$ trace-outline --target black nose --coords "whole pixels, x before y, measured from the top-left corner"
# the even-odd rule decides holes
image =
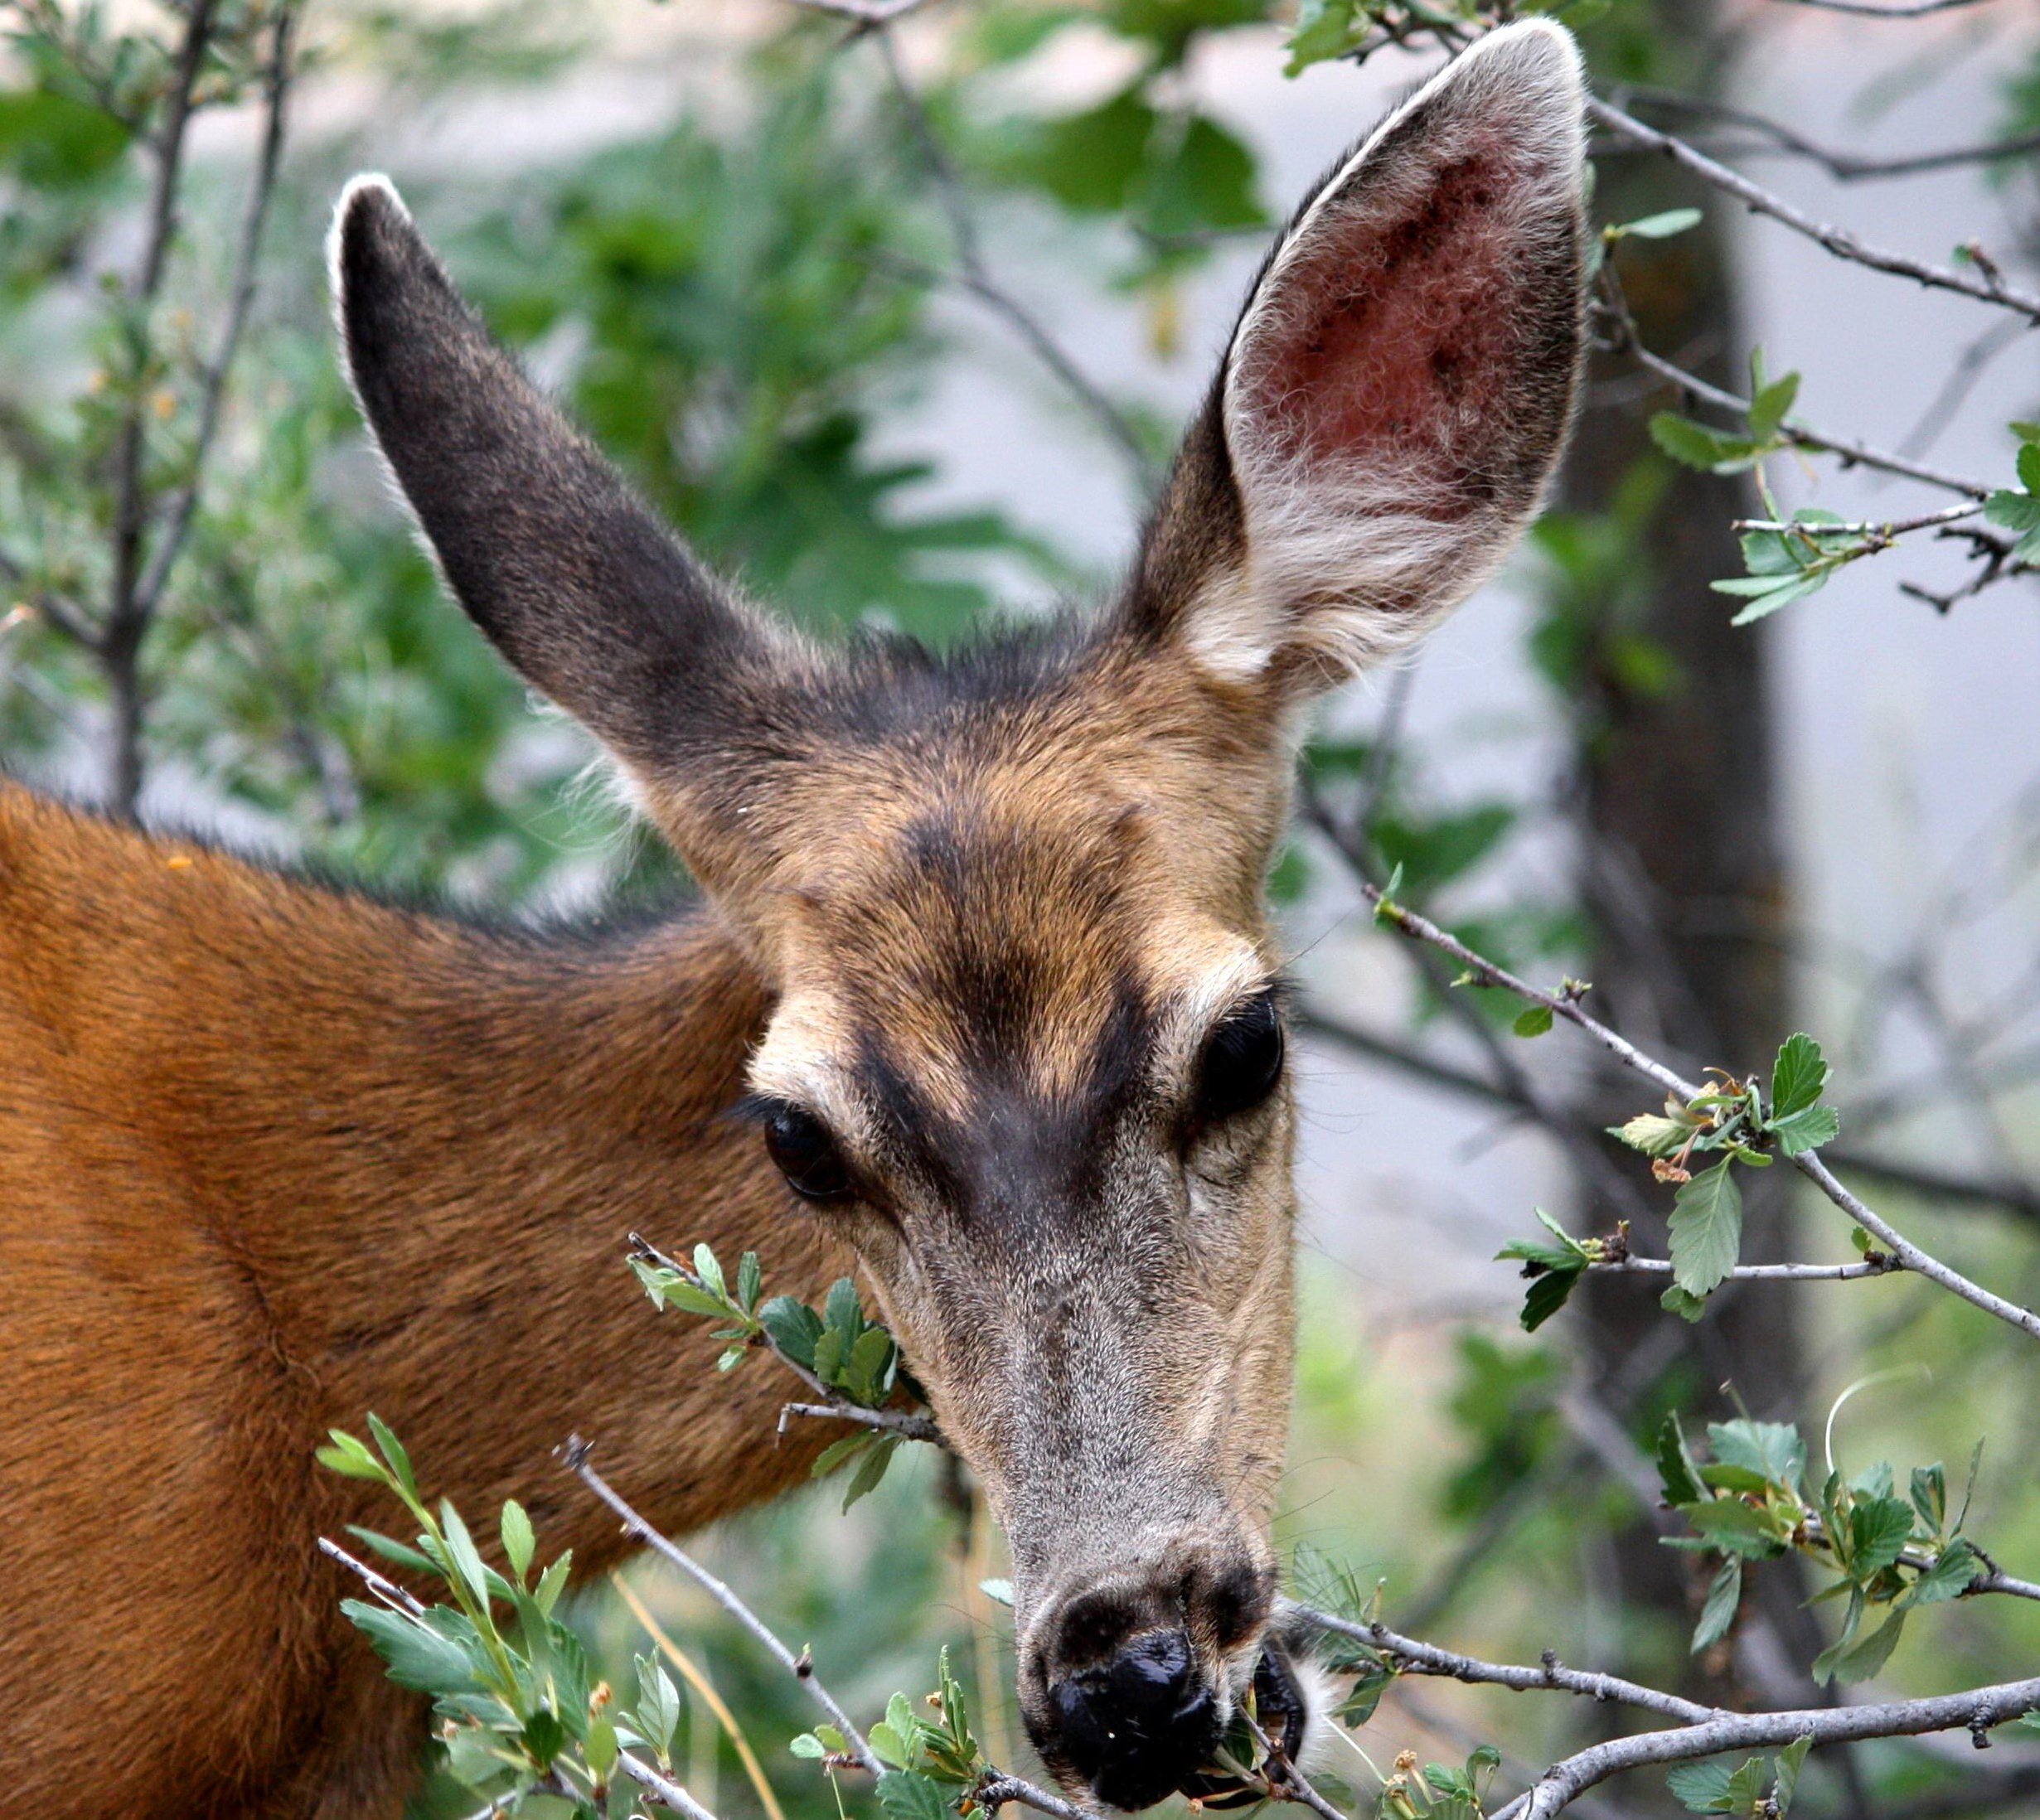
[[[1071,1673],[1047,1691],[1058,1752],[1092,1787],[1101,1802],[1125,1809],[1143,1808],[1163,1798],[1208,1759],[1219,1735],[1216,1701],[1196,1670],[1189,1639],[1181,1630],[1151,1630],[1129,1639],[1107,1662]]]

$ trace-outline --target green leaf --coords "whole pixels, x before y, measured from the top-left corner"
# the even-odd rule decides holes
[[[604,1711],[590,1719],[583,1747],[583,1753],[589,1768],[598,1779],[606,1780],[622,1752],[614,1721]]]
[[[1895,1611],[1878,1630],[1843,1651],[1825,1653],[1814,1665],[1815,1679],[1824,1682],[1831,1680],[1849,1683],[1870,1679],[1881,1671],[1902,1634],[1907,1614]]]
[[[1823,1096],[1829,1070],[1818,1042],[1805,1033],[1795,1033],[1785,1039],[1774,1061],[1771,1079],[1770,1111],[1774,1119],[1789,1116],[1811,1106]]]
[[[2028,495],[2040,496],[2040,443],[2028,438],[2018,450],[2016,459],[2016,471],[2022,486]]]
[[[902,1438],[896,1435],[882,1435],[868,1450],[848,1482],[841,1508],[845,1512],[876,1488],[882,1480]]]
[[[506,1501],[501,1513],[500,1531],[504,1552],[514,1575],[521,1582],[530,1566],[535,1548],[535,1537],[528,1514],[516,1501]]]
[[[1699,1480],[1698,1469],[1688,1448],[1676,1413],[1667,1415],[1660,1430],[1655,1455],[1665,1502],[1676,1507],[1704,1501],[1708,1493]]]
[[[371,1436],[398,1484],[416,1501],[419,1496],[409,1455],[393,1431],[371,1411],[366,1416],[366,1423]]]
[[[1742,1560],[1732,1555],[1725,1560],[1710,1584],[1689,1652],[1696,1654],[1725,1636],[1739,1609],[1742,1582]]]
[[[366,1445],[356,1437],[339,1429],[330,1430],[331,1443],[315,1450],[315,1458],[319,1464],[340,1475],[388,1484],[391,1483],[390,1471],[371,1453]]]
[[[1746,1469],[1766,1481],[1776,1482],[1797,1493],[1802,1486],[1806,1460],[1805,1445],[1794,1425],[1742,1420],[1709,1425],[1708,1431],[1710,1450],[1717,1461]]]
[[[1693,1295],[1675,1283],[1665,1290],[1660,1297],[1660,1306],[1689,1323],[1697,1323],[1706,1312],[1705,1299]]]
[[[879,1721],[871,1726],[866,1732],[867,1740],[875,1755],[883,1761],[898,1769],[909,1769],[918,1756],[918,1736],[910,1744],[889,1721]]]
[[[1801,575],[1799,578],[1769,587],[1746,586],[1727,581],[1711,582],[1710,588],[1719,593],[1752,595],[1730,620],[1732,627],[1752,624],[1824,588],[1832,571],[1824,569]]]
[[[1911,1538],[1914,1515],[1909,1502],[1893,1497],[1858,1501],[1849,1513],[1851,1536],[1847,1566],[1852,1578],[1863,1585],[1894,1563]]]
[[[1758,442],[1768,443],[1775,438],[1795,399],[1800,376],[1793,371],[1755,390],[1748,414],[1752,437]]]
[[[1528,1289],[1519,1319],[1525,1332],[1534,1332],[1563,1307],[1584,1272],[1584,1265],[1576,1259],[1569,1267],[1548,1267],[1533,1280]]]
[[[880,1437],[878,1430],[860,1429],[830,1444],[817,1457],[811,1470],[811,1477],[824,1477],[857,1454],[875,1445]]]
[[[996,1578],[981,1580],[978,1588],[987,1598],[1010,1609],[1014,1606],[1014,1594],[1011,1582],[1009,1579]]]
[[[1726,1159],[1679,1185],[1669,1220],[1669,1252],[1676,1285],[1695,1297],[1704,1297],[1727,1279],[1739,1257],[1742,1213],[1741,1193],[1731,1174],[1733,1164]]]
[[[361,1600],[342,1600],[342,1612],[363,1633],[384,1663],[390,1679],[410,1691],[434,1694],[483,1691],[468,1648],[441,1628],[450,1614],[436,1614],[429,1624]]]
[[[439,1576],[439,1568],[429,1556],[416,1549],[378,1532],[358,1526],[348,1525],[349,1532],[382,1558],[407,1571],[432,1576]]]
[[[1781,1152],[1789,1159],[1830,1142],[1839,1135],[1841,1122],[1839,1111],[1830,1106],[1812,1106],[1769,1122],[1769,1129],[1776,1138]]]
[[[780,1295],[767,1300],[757,1311],[757,1318],[775,1346],[783,1354],[806,1369],[814,1370],[816,1343],[823,1330],[822,1322],[813,1309],[793,1297]]]
[[[663,1759],[669,1758],[683,1709],[681,1694],[661,1664],[652,1655],[635,1658],[637,1679],[637,1702],[632,1716],[637,1728]]]
[[[1634,237],[1655,240],[1672,237],[1699,225],[1704,217],[1702,209],[1689,206],[1669,210],[1607,228],[1602,231],[1612,238]]]
[[[1793,1803],[1800,1776],[1813,1741],[1811,1732],[1802,1735],[1780,1753],[1776,1760],[1773,1803],[1776,1820],[1784,1820]]]
[[[540,1706],[525,1722],[521,1734],[526,1750],[541,1772],[549,1769],[567,1741],[566,1730],[560,1716],[548,1708]]]
[[[488,1574],[464,1522],[449,1500],[442,1498],[439,1515],[450,1563],[477,1605],[486,1608],[489,1597]]]
[[[1982,1570],[1982,1562],[1967,1540],[1957,1539],[1943,1550],[1931,1568],[1921,1572],[1894,1605],[1896,1610],[1945,1602],[1961,1596]]]
[[[533,1600],[541,1614],[549,1617],[569,1581],[573,1552],[570,1549],[565,1551],[544,1571],[532,1595]]]
[[[1654,442],[1663,453],[1683,465],[1705,472],[1724,473],[1741,472],[1754,465],[1761,451],[1747,438],[1729,436],[1672,412],[1660,412],[1650,419],[1648,428]]]
[[[1534,1003],[1525,1009],[1516,1016],[1512,1026],[1514,1035],[1524,1038],[1532,1038],[1543,1034],[1553,1027],[1553,1014],[1550,1006]]]
[[[762,1275],[758,1253],[748,1251],[742,1254],[739,1269],[736,1301],[747,1314],[754,1314],[762,1285]]]
[[[1654,1158],[1672,1155],[1694,1135],[1697,1128],[1693,1122],[1660,1115],[1639,1114],[1617,1127],[1609,1127],[1610,1133],[1628,1146]]]
[[[846,1348],[862,1331],[864,1324],[861,1308],[853,1279],[846,1276],[836,1280],[831,1285],[826,1300],[823,1310],[826,1327],[843,1335]]]
[[[1667,1782],[1671,1792],[1690,1812],[1702,1813],[1729,1812],[1729,1791],[1732,1772],[1729,1765],[1717,1759],[1677,1765],[1668,1772]]]
[[[1786,1544],[1763,1514],[1736,1498],[1726,1497],[1679,1507],[1694,1528],[1709,1547],[1752,1559],[1772,1558],[1783,1551]]]
[[[1283,70],[1286,76],[1293,78],[1310,65],[1338,57],[1351,46],[1354,38],[1354,18],[1357,0],[1300,0],[1294,27],[1286,46],[1291,54]]]
[[[878,1778],[877,1789],[879,1803],[889,1820],[946,1820],[950,1812],[950,1799],[941,1784],[930,1777],[911,1770],[889,1770]]]
[[[661,1281],[661,1292],[668,1304],[690,1314],[714,1317],[727,1314],[728,1309],[720,1298],[684,1278],[669,1275]]]
[[[1936,1537],[1943,1532],[1946,1521],[1946,1495],[1945,1468],[1938,1461],[1931,1466],[1913,1468],[1910,1484],[1912,1501],[1926,1532]]]
[[[717,1300],[719,1306],[726,1300],[727,1293],[725,1281],[720,1265],[711,1248],[705,1242],[697,1244],[692,1255],[695,1273],[709,1292]]]
[[[789,1750],[795,1756],[804,1759],[818,1759],[824,1758],[828,1753],[821,1740],[812,1733],[801,1733],[789,1741]]]

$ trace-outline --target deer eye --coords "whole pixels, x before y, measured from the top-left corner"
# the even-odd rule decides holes
[[[832,1136],[821,1121],[798,1106],[783,1103],[774,1107],[764,1121],[763,1133],[767,1151],[795,1192],[811,1201],[828,1202],[848,1198],[852,1190],[848,1169]]]
[[[1195,1107],[1196,1121],[1201,1125],[1219,1122],[1251,1110],[1266,1101],[1280,1079],[1284,1056],[1283,1032],[1272,995],[1263,995],[1232,1014],[1217,1026],[1208,1040],[1200,1066]]]

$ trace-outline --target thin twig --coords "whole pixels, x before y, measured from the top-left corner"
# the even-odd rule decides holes
[[[1846,1280],[1883,1275],[1903,1271],[1904,1266],[1896,1258],[1881,1253],[1873,1257],[1844,1264],[1816,1264],[1790,1262],[1737,1266],[1727,1273],[1730,1279],[1742,1280]],[[1672,1274],[1674,1267],[1669,1260],[1637,1257],[1594,1261],[1585,1266],[1591,1274],[1616,1274],[1632,1273],[1667,1275]]]
[[[147,513],[143,482],[145,424],[148,405],[142,385],[151,319],[162,283],[175,230],[184,150],[197,79],[209,43],[215,0],[192,0],[156,143],[156,171],[146,218],[143,255],[128,296],[133,318],[128,325],[136,383],[122,423],[114,456],[114,504],[111,531],[113,576],[99,651],[113,701],[109,806],[115,815],[131,819],[140,787],[140,701],[138,649],[143,626],[138,593],[140,548]]]
[[[26,589],[29,597],[24,603],[33,615],[90,651],[99,648],[99,632],[90,622],[82,608],[52,591],[41,587]],[[25,588],[29,576],[26,565],[5,551],[0,549],[0,578],[13,588]]]
[[[964,184],[935,131],[923,101],[907,73],[889,32],[879,31],[875,39],[889,82],[906,117],[951,231],[958,264],[954,281],[1003,318],[1125,456],[1144,489],[1156,477],[1148,453],[1130,421],[1078,365],[1035,315],[996,279],[991,269]]]
[[[1719,1710],[1613,1676],[1566,1668],[1548,1651],[1539,1666],[1494,1663],[1403,1635],[1382,1624],[1353,1620],[1284,1600],[1282,1611],[1325,1632],[1345,1636],[1384,1653],[1397,1672],[1449,1677],[1475,1684],[1493,1684],[1519,1691],[1561,1691],[1598,1701],[1630,1706],[1690,1723],[1718,1717]]]
[[[694,1579],[807,1689],[843,1737],[858,1763],[875,1776],[884,1773],[884,1766],[847,1715],[807,1663],[794,1653],[726,1584],[649,1524],[588,1464],[589,1445],[578,1436],[569,1437],[562,1453],[566,1467],[619,1517],[627,1532]]]
[[[135,611],[144,621],[154,612],[189,531],[218,429],[227,384],[257,288],[259,254],[284,143],[293,12],[288,2],[278,7],[264,73],[264,127],[235,259],[227,310],[213,357],[205,370],[187,477],[164,514],[163,525],[136,593]]]
[[[1645,86],[1624,85],[1615,92],[1621,104],[1637,103],[1743,128],[1773,142],[1768,148],[1805,158],[1844,182],[1904,177],[1996,162],[2040,149],[2040,131],[1931,152],[1881,158],[1824,147],[1783,123],[1753,111],[1703,96]]]
[[[1473,984],[1506,990],[1574,1025],[1622,1063],[1684,1102],[1699,1097],[1703,1090],[1583,1010],[1572,988],[1554,993],[1532,985],[1474,951],[1428,919],[1395,903],[1370,880],[1361,879],[1359,887],[1383,919],[1410,937],[1449,956],[1467,971]],[[2040,1315],[1981,1287],[1905,1238],[1838,1180],[1815,1152],[1807,1151],[1790,1159],[1793,1164],[1904,1266],[2035,1338],[2040,1338]]]
[[[1962,503],[1907,520],[1829,523],[1776,520],[1763,519],[1739,519],[1732,521],[1732,528],[1738,531],[1765,531],[1815,538],[1849,535],[1887,540],[1921,530],[1932,528],[1976,516],[1984,509],[1979,504]]]
[[[1598,124],[1662,154],[1750,207],[1820,244],[1835,256],[1873,269],[2006,308],[2040,323],[2040,295],[2013,286],[1996,272],[1977,277],[1910,258],[1867,243],[1847,230],[1815,220],[1785,199],[1684,141],[1640,121],[1611,103],[1590,97],[1587,113]]]
[[[1799,6],[1805,8],[1838,12],[1856,17],[1893,20],[1906,20],[1990,3],[1992,0],[1902,0],[1902,3],[1892,5],[1877,4],[1874,0],[1776,0],[1776,3]]]

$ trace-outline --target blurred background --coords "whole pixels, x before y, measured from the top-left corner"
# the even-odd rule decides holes
[[[1314,177],[1437,60],[1391,44],[1287,74],[1288,0],[945,0],[879,31],[783,0],[16,4],[0,75],[0,767],[49,790],[502,915],[559,917],[686,887],[591,779],[589,743],[525,694],[440,593],[371,455],[332,356],[320,242],[345,177],[386,170],[487,319],[707,556],[809,627],[881,623],[934,641],[1110,588],[1178,424],[1201,393],[1268,235]],[[1974,546],[1916,537],[1752,627],[1707,583],[1741,570],[1731,520],[1759,510],[1752,480],[1676,467],[1644,428],[1676,390],[1609,352],[1551,511],[1514,564],[1414,661],[1347,691],[1305,754],[1306,817],[1275,878],[1300,990],[1304,1347],[1282,1540],[1347,1566],[1402,1629],[1509,1660],[1543,1651],[1740,1702],[1875,1697],[2031,1672],[2040,1624],[2018,1601],[1970,1601],[1926,1614],[1870,1686],[1824,1692],[1805,1679],[1828,1618],[1786,1563],[1763,1575],[1731,1642],[1688,1658],[1704,1574],[1662,1547],[1645,1450],[1664,1410],[1800,1421],[1842,1465],[1965,1464],[1986,1433],[1970,1529],[2013,1572],[2040,1565],[2040,1398],[2010,1333],[1910,1278],[1726,1291],[1693,1328],[1660,1312],[1647,1278],[1599,1280],[1534,1337],[1518,1329],[1522,1282],[1493,1253],[1545,1207],[1580,1233],[1628,1221],[1658,1256],[1669,1192],[1595,1134],[1650,1102],[1559,1033],[1529,1040],[1364,914],[1354,877],[1402,867],[1401,897],[1538,980],[1592,979],[1600,1014],[1683,1069],[1754,1070],[1795,1027],[1819,1033],[1835,1067],[1844,1174],[1929,1249],[2014,1296],[2040,1293],[2040,598],[2029,576],[1974,591]],[[1602,90],[1742,168],[1811,215],[1916,257],[2025,278],[2040,262],[2040,17],[2025,0],[1970,0],[1902,21],[1781,0],[1580,0],[1570,7]],[[2040,343],[2017,317],[1845,264],[1623,145],[1597,146],[1600,220],[1698,206],[1698,224],[1611,250],[1645,342],[1686,370],[1742,390],[1756,346],[1819,428],[2009,487],[2015,419],[2040,416]],[[863,1708],[930,1685],[938,1643],[971,1672],[994,1756],[1013,1753],[996,1542],[937,1461],[908,1459],[850,1516],[831,1485],[710,1537],[710,1557]],[[693,1703],[689,1785],[730,1820],[778,1820],[732,1742],[746,1735],[785,1815],[833,1813],[827,1785],[784,1749],[807,1713],[701,1600],[646,1567],[632,1593],[729,1708]],[[2033,1753],[1886,1742],[1815,1759],[1804,1811],[1888,1819],[2040,1810]],[[1400,1687],[1330,1765],[1364,1796],[1403,1747],[1454,1759],[1490,1738],[1519,1774],[1608,1718],[1485,1690]],[[1862,468],[1784,455],[1766,464],[1779,501],[1877,520],[1929,510],[1946,496]],[[1749,1256],[1846,1259],[1846,1224],[1768,1179],[1751,1193]],[[611,1662],[642,1645],[642,1613],[596,1587],[582,1616]],[[1638,1777],[1578,1811],[1654,1813],[1666,1797]]]

